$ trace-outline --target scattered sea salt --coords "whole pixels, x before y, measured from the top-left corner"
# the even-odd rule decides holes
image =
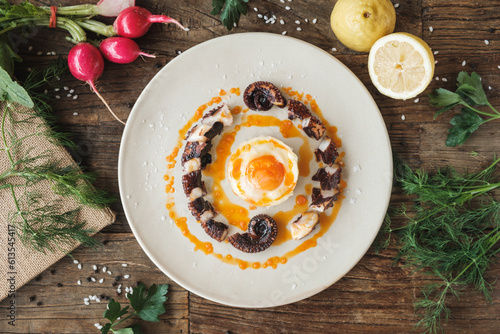
[[[96,281],[95,277],[91,277],[91,281],[93,282],[97,282]]]
[[[69,87],[65,86],[62,88],[65,90],[69,90]]]
[[[104,281],[104,279],[102,278],[99,280],[100,281],[98,282],[102,284]]]
[[[78,114],[78,112],[73,112],[73,116],[77,116]]]
[[[89,305],[91,304],[87,301],[85,301],[84,304],[88,306]]]
[[[72,94],[67,94],[67,97],[72,97]]]
[[[106,272],[107,271],[107,267],[105,266],[103,266],[102,271],[102,272]]]
[[[400,5],[401,4],[398,3],[394,4],[394,8],[398,8]]]
[[[83,269],[82,268],[82,264],[79,263],[77,267],[78,267],[79,270]]]
[[[284,31],[280,34],[285,35],[287,34],[287,31]]]
[[[94,264],[92,267],[92,268],[95,272],[97,270],[97,266]]]
[[[337,50],[334,46],[332,49],[333,52],[336,52]]]
[[[307,18],[303,20],[306,22],[307,24],[309,20]]]
[[[300,24],[301,22],[298,20],[295,21],[296,24]]]
[[[258,12],[258,10],[255,6],[254,9],[254,11]]]
[[[28,49],[28,51],[32,51],[33,50],[33,46],[29,46]]]
[[[356,199],[355,198],[351,198],[350,200],[350,204],[355,204],[356,203]]]
[[[108,270],[107,273],[108,275],[112,275],[112,272]]]
[[[439,51],[434,51],[434,55],[438,55],[439,53]]]
[[[317,22],[317,18],[314,18],[312,21],[313,24],[316,24]]]
[[[465,66],[466,65],[466,61],[465,60],[462,62],[462,66]]]
[[[127,279],[131,276],[127,274],[123,276],[125,280],[126,279]]]
[[[257,17],[259,18],[263,18],[263,15],[262,14],[258,14]]]
[[[490,44],[489,40],[484,40],[484,42],[487,46],[488,45]]]
[[[434,31],[434,28],[431,26],[430,25],[429,30],[431,33]]]
[[[284,23],[285,25],[285,21],[282,19],[281,18],[279,22],[281,22],[279,23],[283,25]]]
[[[435,60],[435,64],[439,63],[437,62],[439,61]]]
[[[39,56],[43,54],[40,50],[39,52],[37,52],[38,57]]]
[[[435,77],[435,80],[439,81],[437,80],[441,79],[439,77]]]
[[[353,172],[357,172],[361,171],[361,167],[358,165],[354,165],[352,169],[353,169]]]
[[[81,280],[78,280],[77,283],[79,285],[83,284],[82,283]]]
[[[492,90],[492,87],[490,86],[487,87],[489,88],[487,89]]]
[[[414,101],[414,103],[418,103],[419,102],[419,98],[416,98]]]
[[[299,27],[298,26],[296,30],[299,31],[303,30]]]
[[[401,115],[401,119],[404,120],[406,119],[405,115]]]
[[[74,93],[74,89],[72,89],[68,92],[72,94]]]
[[[122,262],[122,267],[127,267],[128,265],[129,264],[123,263]]]
[[[60,88],[54,88],[54,91],[57,92],[60,91]],[[75,262],[76,264],[77,262]],[[76,260],[75,260],[76,261]]]
[[[78,97],[78,95],[75,95],[72,97],[75,101]]]
[[[285,6],[286,11],[287,10],[290,10],[291,9],[290,6]]]
[[[79,262],[79,261],[75,259],[76,260],[73,260],[74,265],[75,264],[78,264]]]
[[[448,81],[447,78],[443,78],[441,79],[443,82],[447,82]]]

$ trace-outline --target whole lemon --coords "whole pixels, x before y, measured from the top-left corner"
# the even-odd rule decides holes
[[[395,10],[390,0],[338,0],[333,9],[331,16],[331,26],[333,31],[339,40],[347,47],[356,51],[368,52],[373,44],[380,38],[393,32],[395,27],[396,17]]]

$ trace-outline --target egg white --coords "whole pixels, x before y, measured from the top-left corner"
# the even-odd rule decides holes
[[[230,157],[227,166],[226,175],[232,190],[236,195],[252,205],[263,207],[275,206],[285,201],[292,195],[298,179],[298,158],[291,148],[279,140],[273,137],[266,136],[264,137],[257,137],[242,143],[233,153]],[[248,164],[255,159],[265,155],[272,155],[276,160],[282,164],[285,170],[285,177],[279,186],[272,190],[262,190],[255,187],[250,181],[246,172]],[[287,185],[285,181],[291,174],[294,181]],[[241,163],[238,168],[236,162],[241,159]],[[235,174],[235,164],[237,168]]]

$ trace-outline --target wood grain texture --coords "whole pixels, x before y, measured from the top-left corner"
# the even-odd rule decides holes
[[[318,0],[250,0],[248,14],[242,17],[238,27],[229,32],[222,26],[219,17],[211,15],[211,0],[145,0],[137,3],[153,12],[166,14],[178,19],[191,29],[186,33],[170,25],[154,25],[146,36],[136,41],[144,51],[156,54],[157,58],[138,60],[131,65],[106,64],[106,70],[98,82],[98,88],[120,118],[126,119],[142,90],[160,69],[184,51],[200,43],[222,35],[255,31],[283,34],[308,41],[339,59],[360,78],[377,103],[388,129],[394,153],[407,161],[411,166],[433,171],[448,165],[473,170],[487,166],[494,155],[500,153],[499,122],[484,124],[462,147],[448,148],[444,144],[452,113],[434,118],[435,109],[430,104],[426,94],[439,87],[454,89],[459,71],[475,71],[482,76],[488,98],[495,107],[500,106],[500,5],[498,0],[471,1],[467,0],[398,0],[396,31],[409,32],[423,38],[436,53],[435,79],[418,100],[396,101],[380,95],[370,81],[367,68],[367,55],[347,49],[336,38],[329,25],[329,16],[336,1]],[[106,241],[104,247],[97,251],[80,248],[72,253],[85,266],[79,271],[69,257],[57,263],[17,292],[18,316],[16,328],[8,326],[2,315],[8,302],[0,302],[0,333],[97,333],[94,323],[103,323],[104,302],[84,306],[83,298],[93,294],[115,297],[121,302],[126,300],[123,295],[115,296],[116,288],[112,286],[115,275],[131,274],[130,280],[119,279],[121,284],[149,283],[170,283],[166,312],[159,323],[143,323],[144,333],[396,333],[411,332],[420,315],[412,306],[421,295],[421,288],[432,281],[428,277],[415,274],[401,263],[392,265],[396,250],[394,243],[388,250],[376,253],[372,247],[362,260],[343,278],[317,295],[293,304],[269,309],[240,309],[213,303],[186,291],[159,271],[148,258],[137,243],[125,218],[121,204],[118,200],[111,208],[117,212],[117,222],[103,230],[98,238]],[[48,92],[62,128],[73,135],[80,150],[71,153],[86,169],[100,173],[99,185],[118,196],[117,161],[123,127],[115,121],[88,87],[67,74],[60,79],[59,91]],[[451,317],[444,330],[449,333],[497,333],[500,314],[500,288],[495,280],[500,273],[500,262],[495,262],[488,273],[488,280],[493,283],[492,303],[488,303],[471,288],[464,289],[459,300],[450,297]],[[46,64],[56,57],[46,54],[54,50],[58,55],[67,55],[72,44],[64,40],[65,32],[39,29],[34,37],[18,47],[24,62],[17,67],[18,77],[23,77],[29,68]],[[395,186],[391,202],[394,207],[409,199]],[[106,265],[113,275],[92,272],[91,264]],[[267,24],[258,14],[277,17],[277,23]],[[101,284],[84,280],[91,275],[106,280]],[[65,5],[83,3],[83,0],[59,1]],[[36,4],[55,5],[57,1],[41,1]],[[68,97],[70,88],[75,91]]]

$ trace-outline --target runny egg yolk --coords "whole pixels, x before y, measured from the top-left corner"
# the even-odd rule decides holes
[[[285,168],[282,163],[277,160],[273,155],[264,155],[256,158],[249,162],[246,169],[246,174],[250,183],[257,189],[268,191],[278,188],[282,183],[286,173]]]

